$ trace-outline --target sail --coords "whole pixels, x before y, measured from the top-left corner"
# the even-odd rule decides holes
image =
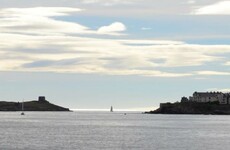
[[[113,112],[113,107],[111,106],[110,112]]]

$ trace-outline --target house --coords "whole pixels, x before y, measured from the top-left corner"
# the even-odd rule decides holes
[[[230,104],[230,93],[214,92],[194,92],[192,97],[191,95],[189,98],[190,101],[205,103],[208,102],[219,102],[221,104]]]
[[[230,93],[225,93],[224,95],[223,93],[222,101],[220,101],[220,104],[230,104]]]

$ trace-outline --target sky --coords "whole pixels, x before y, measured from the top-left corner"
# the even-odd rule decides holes
[[[73,109],[110,109],[111,104],[115,109],[136,110],[147,111],[157,108],[161,102],[179,102],[182,96],[190,96],[195,91],[221,91],[226,92],[230,91],[230,0],[212,0],[104,0],[42,0],[38,1],[24,0],[0,0],[0,101],[17,101],[37,99],[38,96],[45,96],[50,102]]]

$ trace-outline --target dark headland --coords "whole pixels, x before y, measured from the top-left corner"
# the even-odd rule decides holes
[[[214,92],[194,92],[193,95],[188,98],[183,96],[180,102],[170,103],[171,102],[165,103],[161,103],[159,108],[155,110],[144,113],[153,114],[203,114],[222,115],[230,115],[230,93]]]
[[[161,103],[159,108],[153,111],[146,112],[146,113],[153,114],[214,114],[212,115],[223,114],[230,115],[230,105],[222,105],[215,102],[200,103],[196,102],[187,102],[185,103],[181,102],[177,102],[175,103]]]
[[[42,96],[37,100],[27,101],[23,102],[24,107],[23,108],[24,111],[71,111],[67,108],[65,108],[51,103],[45,99],[46,98]],[[0,101],[0,111],[21,111],[22,109],[22,102],[14,102]]]

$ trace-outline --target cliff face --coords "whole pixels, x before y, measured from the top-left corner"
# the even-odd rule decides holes
[[[29,102],[24,102],[24,111],[71,111],[67,108],[66,108],[52,104],[47,101],[27,101]],[[22,103],[16,102],[10,102],[0,101],[0,111],[21,111],[22,109]]]
[[[160,104],[160,108],[157,108],[159,109],[153,111],[147,112],[145,113],[156,114],[225,114],[230,115],[230,105],[222,105],[215,103],[203,103],[191,102],[187,102],[185,103],[164,103]]]

